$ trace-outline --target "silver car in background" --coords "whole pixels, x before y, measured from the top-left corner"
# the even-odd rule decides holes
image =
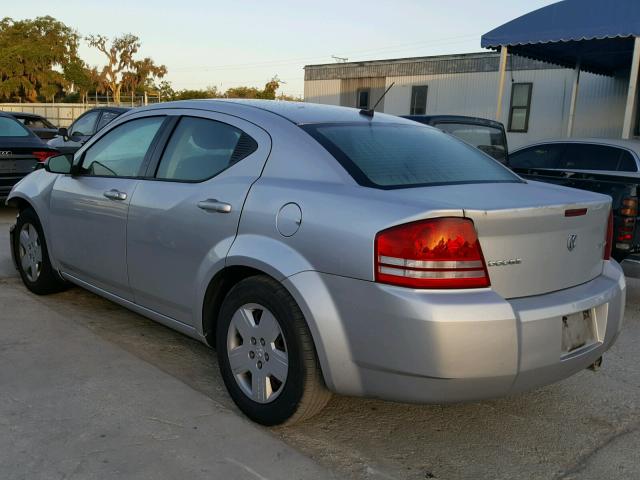
[[[11,236],[16,265],[27,288],[38,294],[51,293],[72,282],[217,348],[222,377],[234,401],[251,419],[267,425],[303,420],[322,410],[331,392],[413,402],[452,402],[500,396],[561,380],[598,361],[620,333],[625,301],[625,280],[619,265],[610,259],[610,197],[521,179],[492,158],[437,129],[376,112],[373,117],[355,109],[288,102],[211,100],[159,104],[127,112],[98,133],[73,157],[58,156],[15,186],[7,202],[21,209]]]

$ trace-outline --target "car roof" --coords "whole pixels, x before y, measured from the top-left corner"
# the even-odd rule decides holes
[[[590,137],[580,138],[573,137],[571,138],[546,140],[535,142],[513,150],[515,152],[530,147],[538,145],[560,143],[569,143],[592,144],[608,146],[614,146],[631,150],[640,156],[640,140],[630,139],[595,138],[588,138]]]
[[[107,106],[98,106],[100,107],[91,108],[83,113],[87,113],[93,111],[110,111],[114,112],[123,113],[128,111],[131,110],[131,107],[127,107]]]
[[[161,103],[139,108],[135,111],[163,108],[190,108],[215,111],[223,107],[232,108],[237,111],[241,110],[248,115],[257,110],[269,112],[285,119],[297,125],[316,123],[333,123],[344,122],[365,123],[369,122],[386,123],[411,124],[412,122],[400,117],[376,112],[373,117],[361,114],[359,109],[354,108],[302,102],[295,102],[275,100],[229,99],[204,99],[202,100],[187,100]]]
[[[480,117],[457,115],[403,115],[401,117],[422,123],[430,124],[439,123],[459,123],[481,125],[493,127],[501,129],[504,128],[503,124],[497,121]]]
[[[11,116],[16,117],[41,118],[45,118],[41,115],[35,114],[34,113],[22,112],[1,112],[3,113],[7,113]]]

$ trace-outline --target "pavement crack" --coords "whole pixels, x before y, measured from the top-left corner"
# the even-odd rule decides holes
[[[239,461],[229,457],[226,457],[225,460],[230,463],[240,468],[246,472],[254,476],[256,479],[261,480],[269,480],[265,477],[254,470],[250,467],[243,463]]]
[[[582,472],[591,458],[607,447],[617,439],[640,430],[640,422],[637,421],[623,428],[617,429],[607,436],[599,443],[585,453],[579,456],[578,458],[570,468],[560,473],[556,478],[558,480],[568,479],[573,475]]]

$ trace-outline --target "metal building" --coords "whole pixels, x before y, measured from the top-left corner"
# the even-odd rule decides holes
[[[305,66],[305,101],[362,108],[369,108],[377,101],[388,86],[395,84],[377,107],[377,111],[398,115],[415,114],[452,114],[476,116],[494,119],[499,111],[497,105],[500,63],[500,54],[496,52],[479,53],[316,65]],[[500,119],[508,130],[509,143],[512,148],[545,138],[557,138],[567,134],[575,74],[574,69],[510,54],[506,61],[506,82],[502,97]],[[580,79],[580,93],[575,106],[576,115],[572,129],[573,136],[620,137],[622,133],[629,78],[628,71],[615,77],[583,72]]]

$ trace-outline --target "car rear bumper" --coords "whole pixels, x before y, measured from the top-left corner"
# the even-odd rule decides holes
[[[607,262],[603,274],[588,283],[553,293],[506,301],[490,289],[459,291],[418,291],[314,272],[303,272],[288,278],[285,283],[302,308],[314,337],[326,382],[330,389],[343,394],[371,396],[392,400],[435,403],[473,400],[499,396],[551,383],[570,376],[593,363],[613,344],[622,326],[626,288],[623,272],[616,262]],[[589,310],[595,319],[595,337],[593,342],[568,354],[562,352],[562,316]]]

